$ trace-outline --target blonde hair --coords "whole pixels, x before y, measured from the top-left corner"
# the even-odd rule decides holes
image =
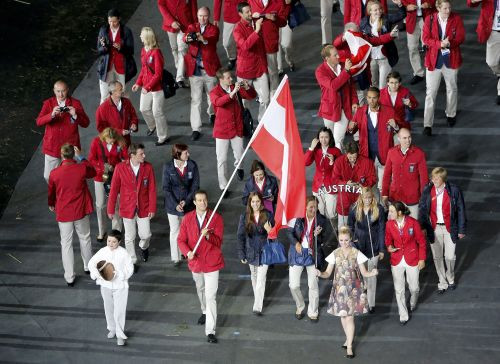
[[[123,147],[126,143],[124,138],[119,134],[116,131],[116,130],[110,127],[106,127],[99,135],[99,139],[104,142],[105,142],[107,138],[115,140],[119,145]]]
[[[445,168],[441,167],[437,167],[433,169],[431,173],[431,177],[437,177],[441,178],[445,183],[447,180],[447,171]]]
[[[362,221],[364,214],[364,208],[363,197],[369,194],[372,196],[372,201],[370,205],[369,210],[372,215],[372,221],[378,220],[379,214],[379,210],[378,205],[373,192],[370,187],[362,187],[362,190],[355,204],[355,215],[358,222]]]
[[[352,234],[349,228],[349,227],[345,226],[345,225],[340,227],[338,235],[340,238],[340,235],[348,235],[350,240],[352,240]]]
[[[381,16],[378,20],[377,28],[378,34],[381,31],[383,23],[383,19],[382,15],[384,14],[384,10],[381,4],[378,0],[370,0],[366,5],[366,11],[370,17],[371,15],[371,8],[376,5],[377,5],[380,7],[381,11]]]
[[[148,50],[152,49],[159,48],[159,45],[155,34],[153,29],[150,27],[143,27],[141,30],[142,42],[143,40],[144,47]]]
[[[436,5],[435,3],[436,8],[438,8],[443,4],[445,3],[449,3],[451,6],[451,0],[436,0]]]
[[[333,49],[335,49],[335,47],[333,45],[329,44],[325,46],[321,49],[321,55],[323,59],[324,59],[330,56]]]

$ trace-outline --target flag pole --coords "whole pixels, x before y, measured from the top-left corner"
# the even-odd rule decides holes
[[[212,212],[206,225],[207,228],[210,223],[225,195],[231,183],[245,156],[258,133],[265,123],[260,122],[259,121],[259,124],[253,133],[251,138],[246,147],[240,159],[234,169],[226,185],[226,186],[222,192],[214,209]],[[282,80],[275,93],[270,103],[275,100],[289,76],[285,75]],[[203,236],[200,235],[196,244],[192,251],[194,255],[195,254],[201,242]],[[267,112],[267,108],[262,118],[263,119]]]

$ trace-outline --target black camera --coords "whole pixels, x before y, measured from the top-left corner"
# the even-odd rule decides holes
[[[187,34],[186,41],[188,42],[192,42],[197,41],[198,37],[196,32],[191,32]]]
[[[61,106],[63,107],[59,107],[59,111],[62,112],[68,112],[70,111],[69,107],[65,106]]]

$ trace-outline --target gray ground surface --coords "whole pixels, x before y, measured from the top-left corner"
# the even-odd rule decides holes
[[[169,153],[169,147],[155,147],[152,139],[145,136],[144,123],[135,140],[146,143],[148,160],[154,164],[158,182],[159,215],[152,222],[153,235],[150,260],[131,278],[127,317],[128,346],[118,348],[114,341],[106,339],[106,329],[101,297],[98,288],[83,272],[82,261],[76,258],[77,281],[74,288],[67,288],[63,279],[57,225],[46,204],[46,185],[42,178],[43,158],[38,149],[18,182],[16,189],[0,223],[0,344],[1,360],[8,362],[81,363],[85,362],[214,363],[336,362],[344,360],[344,350],[340,349],[344,336],[338,319],[326,314],[326,305],[331,286],[329,281],[321,281],[320,321],[315,326],[306,319],[299,322],[294,318],[294,305],[289,291],[286,266],[269,270],[264,315],[258,319],[251,314],[253,296],[247,268],[237,262],[235,250],[237,217],[241,212],[240,193],[244,185],[238,181],[232,186],[233,198],[224,201],[220,209],[225,219],[224,252],[227,266],[221,273],[218,298],[218,346],[206,343],[203,329],[195,324],[200,313],[194,283],[186,266],[176,271],[169,262],[168,225],[166,214],[162,211],[161,168]],[[457,127],[446,128],[444,114],[444,91],[439,94],[433,138],[420,137],[425,86],[421,83],[412,89],[421,103],[415,129],[415,143],[426,151],[430,168],[441,164],[447,167],[453,180],[463,188],[466,197],[469,222],[468,236],[457,248],[457,290],[442,296],[435,294],[437,279],[431,259],[421,277],[420,304],[408,326],[400,327],[387,258],[382,265],[377,294],[377,314],[357,319],[355,350],[359,362],[464,363],[496,363],[500,360],[499,299],[499,273],[498,224],[500,213],[497,202],[500,196],[500,153],[497,148],[500,115],[499,108],[494,103],[495,81],[484,61],[484,46],[477,44],[474,30],[478,13],[460,6],[467,29],[467,42],[462,48],[465,60],[459,75],[459,110]],[[295,31],[297,72],[289,75],[304,148],[308,145],[322,121],[313,116],[319,104],[319,91],[314,78],[314,69],[320,62],[319,6],[305,1],[313,19]],[[202,186],[210,192],[214,203],[218,187],[216,176],[215,147],[209,126],[205,126],[200,141],[190,144],[189,109],[189,92],[181,89],[175,98],[167,101],[169,127],[173,142],[189,143],[192,157],[200,165]],[[145,0],[128,23],[137,36],[142,25],[151,25],[161,34],[162,46],[171,70],[172,61],[166,36],[160,32],[160,17],[154,0]],[[93,67],[73,94],[83,102],[89,116],[93,116],[99,100],[96,73]],[[403,34],[398,44],[401,58],[397,70],[409,70],[405,39]],[[93,124],[82,132],[82,145],[87,146],[96,132]],[[334,15],[334,34],[339,32],[340,16]],[[92,216],[93,236],[96,231],[96,216]],[[138,95],[132,95],[133,104],[138,108]],[[313,172],[312,167],[307,173],[309,185]],[[249,167],[252,155],[245,161],[245,169]],[[408,72],[403,72],[406,84],[410,78]],[[94,241],[95,251],[100,246]],[[76,242],[75,255],[79,254]]]

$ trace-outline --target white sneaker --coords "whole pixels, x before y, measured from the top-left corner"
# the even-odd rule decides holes
[[[109,339],[111,339],[115,337],[115,332],[109,331],[107,337]]]
[[[124,346],[125,344],[125,340],[121,338],[117,338],[117,345],[120,346]]]

